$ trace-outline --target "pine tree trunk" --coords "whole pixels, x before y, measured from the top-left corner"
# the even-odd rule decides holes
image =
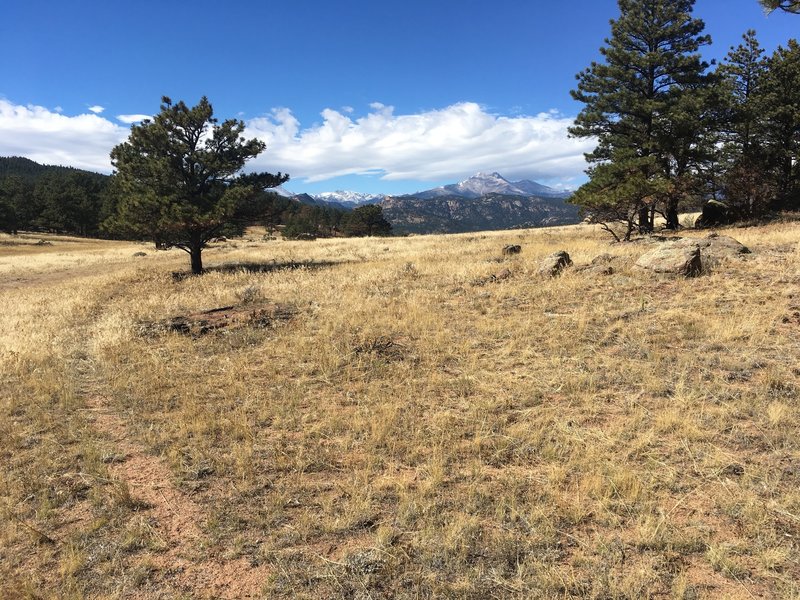
[[[190,241],[190,247],[191,269],[193,274],[201,274],[203,270],[201,253],[203,245],[201,234],[192,231]]]
[[[191,269],[193,274],[201,274],[203,269],[202,267],[201,248],[199,247],[192,246],[190,250],[191,264]]]
[[[677,203],[670,201],[666,209],[666,228],[670,230],[677,230],[679,227],[679,217],[677,207]]]
[[[652,228],[648,206],[644,205],[639,208],[638,214],[639,228],[639,232],[643,234],[652,232]]]

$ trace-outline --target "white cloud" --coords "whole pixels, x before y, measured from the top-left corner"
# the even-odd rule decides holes
[[[394,108],[380,103],[372,104],[368,115],[357,117],[342,110],[323,109],[321,123],[303,127],[289,108],[274,108],[270,115],[248,120],[246,135],[258,137],[267,143],[267,151],[247,165],[250,169],[289,172],[295,180],[321,181],[343,175],[369,174],[387,180],[456,181],[480,171],[498,171],[508,178],[528,178],[569,185],[585,168],[583,153],[593,148],[593,141],[569,139],[566,130],[573,120],[553,111],[531,116],[503,116],[492,114],[478,104],[467,102],[414,114],[395,114]],[[115,121],[95,114],[68,116],[40,106],[22,106],[0,98],[0,155],[21,155],[46,164],[59,164],[106,172],[111,170],[109,151],[129,136],[128,125],[151,117],[143,114],[118,115]]]
[[[323,122],[304,129],[288,108],[274,109],[270,116],[253,119],[247,122],[247,134],[258,137],[267,143],[267,151],[251,163],[251,168],[289,172],[295,180],[321,181],[338,176],[358,174],[378,174],[385,180],[454,181],[480,171],[495,170],[510,178],[527,178],[566,182],[580,175],[585,167],[583,154],[594,147],[594,141],[570,139],[566,133],[573,120],[554,111],[531,116],[500,116],[491,113],[476,103],[464,102],[441,109],[406,115],[395,115],[393,107],[376,102],[370,105],[371,113],[355,119],[344,112],[328,109],[322,111]]]
[[[16,105],[0,97],[0,156],[24,156],[41,163],[72,166],[91,170],[107,172],[111,170],[109,152],[114,146],[127,138],[129,130],[95,114],[85,114],[74,116],[67,116],[40,106],[30,105]]]
[[[99,114],[103,112],[104,112],[105,108],[99,105],[89,106],[88,110],[95,114]]]
[[[153,117],[151,115],[137,114],[124,114],[122,115],[117,115],[117,120],[123,123],[130,124],[137,123],[142,121]]]

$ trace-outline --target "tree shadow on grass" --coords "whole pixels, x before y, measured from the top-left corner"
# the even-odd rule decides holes
[[[333,267],[334,266],[346,264],[347,261],[270,261],[268,262],[240,262],[224,263],[204,269],[200,275],[215,273],[231,274],[238,273],[269,273],[277,271],[285,271],[302,269],[311,271]],[[190,271],[176,271],[172,273],[173,281],[178,282],[191,277],[198,276]]]

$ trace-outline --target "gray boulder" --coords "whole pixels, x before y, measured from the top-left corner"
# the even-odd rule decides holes
[[[727,204],[716,200],[710,200],[703,206],[702,213],[695,221],[695,228],[699,229],[725,225],[731,223],[731,212]]]
[[[715,233],[711,233],[705,238],[684,238],[671,243],[676,246],[681,247],[695,247],[700,248],[703,261],[706,266],[711,266],[716,265],[725,260],[742,258],[743,256],[752,253],[749,249],[736,240],[728,236],[719,235]]]
[[[554,277],[558,275],[566,268],[572,265],[572,261],[569,255],[566,251],[561,250],[550,255],[545,258],[539,263],[538,272],[539,275],[547,277]]]
[[[636,262],[636,266],[660,273],[671,273],[689,277],[698,275],[705,269],[717,265],[726,260],[738,259],[750,253],[749,249],[733,238],[712,233],[704,238],[696,238],[686,237],[663,242],[657,247],[641,256]]]
[[[698,275],[702,272],[701,251],[696,245],[680,245],[676,242],[667,242],[645,253],[636,261],[635,266],[657,273],[680,275],[687,277],[693,277]]]
[[[503,256],[508,256],[518,254],[521,252],[521,245],[507,245],[503,247],[502,252]]]

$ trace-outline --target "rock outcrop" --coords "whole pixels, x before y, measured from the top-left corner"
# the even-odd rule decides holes
[[[749,249],[733,238],[712,233],[707,238],[681,238],[663,242],[656,247],[641,256],[636,262],[636,266],[658,273],[681,275],[688,277],[699,275],[704,269],[717,265],[726,260],[739,258],[750,253]]]
[[[695,245],[677,245],[677,242],[667,242],[641,255],[636,262],[635,266],[657,273],[677,275],[688,277],[696,276],[702,273],[702,265],[700,249]]]
[[[749,249],[736,240],[728,236],[719,235],[715,233],[711,233],[705,238],[684,238],[672,243],[677,246],[696,247],[700,248],[703,262],[705,266],[712,266],[729,259],[736,259],[751,253]]]

